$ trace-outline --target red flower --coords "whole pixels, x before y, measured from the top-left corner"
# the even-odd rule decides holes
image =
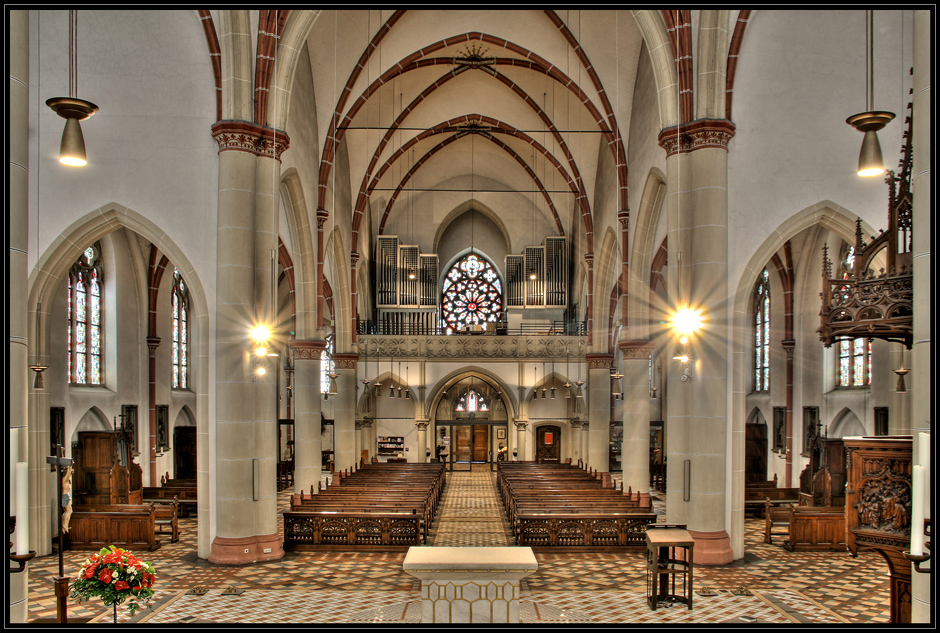
[[[119,591],[126,590],[130,589],[130,586],[128,582],[122,580],[120,580],[115,583],[115,589]]]
[[[112,577],[112,569],[106,568],[101,571],[97,579],[103,583],[107,584],[111,583]]]
[[[143,573],[143,579],[142,584],[146,587],[151,587],[155,581],[155,575],[150,573]]]
[[[134,555],[130,554],[131,555],[128,555],[126,563],[129,565],[136,565],[140,562],[139,561]]]
[[[96,573],[98,565],[97,562],[88,566],[85,570],[83,575],[86,579],[90,579],[94,577]]]

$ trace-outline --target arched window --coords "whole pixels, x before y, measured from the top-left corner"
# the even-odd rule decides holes
[[[330,388],[331,374],[335,374],[335,364],[333,358],[334,351],[333,334],[326,336],[326,346],[321,353],[321,393],[326,394],[330,394]]]
[[[843,340],[839,342],[838,387],[862,387],[870,385],[871,347],[871,339],[857,338],[853,340]]]
[[[455,409],[456,412],[466,412],[489,411],[489,406],[483,395],[479,393],[476,389],[470,388],[463,392],[457,399]]]
[[[502,294],[501,283],[495,268],[491,263],[474,253],[470,253],[457,261],[447,274],[443,283],[442,316],[443,326],[448,334],[464,329],[466,326],[496,322],[502,309]]]
[[[100,385],[102,381],[102,335],[101,331],[102,319],[102,277],[100,244],[97,242],[85,250],[69,272],[68,281],[68,312],[69,316],[68,353],[68,367],[69,383],[83,385]]]
[[[762,272],[755,287],[754,294],[754,344],[755,391],[769,391],[770,364],[770,302],[769,275],[766,267]]]
[[[172,388],[187,389],[188,385],[188,289],[178,270],[174,268],[174,281],[171,299],[173,345],[172,350]]]

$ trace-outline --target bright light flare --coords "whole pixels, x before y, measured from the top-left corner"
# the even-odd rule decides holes
[[[701,309],[695,309],[686,307],[680,309],[673,315],[671,325],[674,331],[684,337],[697,333],[702,327],[704,321]]]
[[[269,328],[263,325],[260,325],[253,328],[249,331],[249,335],[251,339],[259,343],[267,341],[271,336]]]

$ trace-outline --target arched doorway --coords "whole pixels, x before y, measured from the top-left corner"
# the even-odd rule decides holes
[[[547,425],[538,427],[536,434],[536,463],[560,463],[560,448],[561,430],[559,426],[555,425]]]
[[[457,379],[441,392],[434,416],[436,428],[434,453],[436,459],[447,464],[449,470],[473,470],[484,466],[492,470],[498,461],[505,458],[509,453],[508,412],[501,388],[476,375],[472,374]]]
[[[767,480],[767,460],[768,446],[766,421],[759,409],[755,409],[745,425],[745,483],[759,482]]]

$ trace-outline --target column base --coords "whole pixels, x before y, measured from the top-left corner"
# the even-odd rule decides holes
[[[268,535],[259,535],[239,538],[217,537],[212,542],[210,555],[208,559],[210,563],[221,565],[241,565],[281,559],[284,555],[282,540],[279,533]]]
[[[732,563],[733,559],[729,534],[724,530],[712,532],[702,532],[689,529],[689,533],[695,541],[694,552],[694,565],[720,565]]]

